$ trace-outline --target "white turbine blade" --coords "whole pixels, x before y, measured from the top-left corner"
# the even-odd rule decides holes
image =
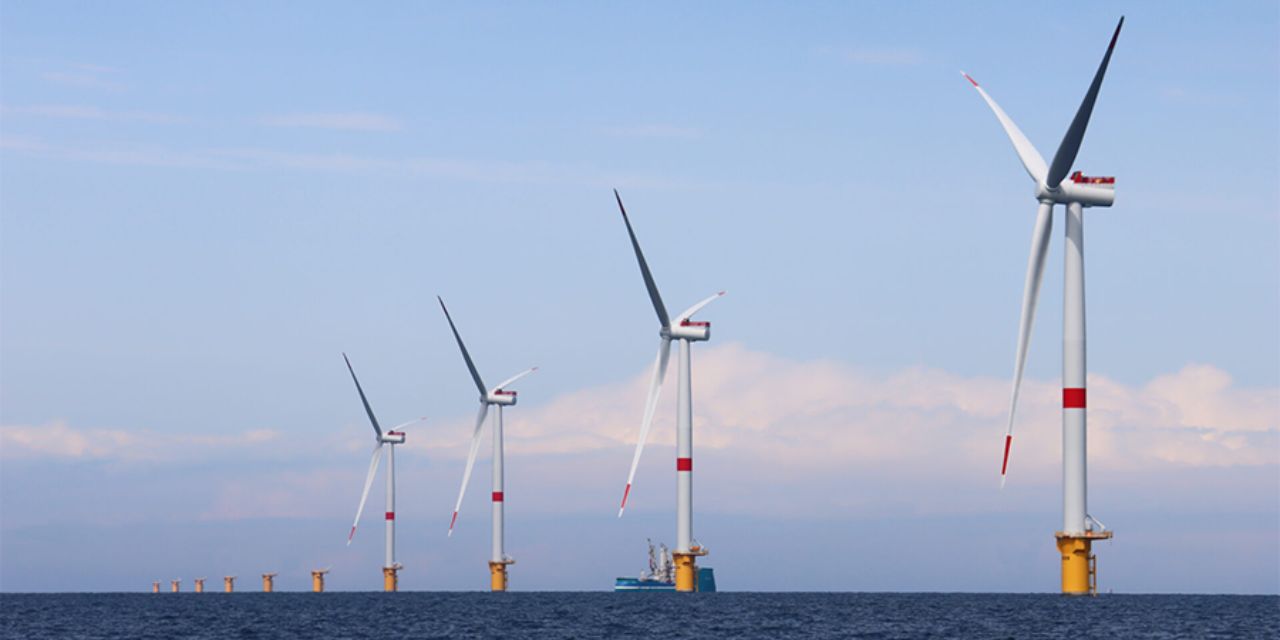
[[[422,417],[417,419],[402,423],[392,428],[391,431],[399,431],[405,427],[415,424],[421,423],[426,421],[428,419],[426,417]]]
[[[345,353],[343,353],[343,356],[357,389],[364,407],[378,438],[379,442],[381,441],[382,431],[358,380],[350,362]]]
[[[666,308],[661,298],[647,263],[641,250],[618,192],[614,189],[615,197],[623,217],[645,284],[662,327],[669,327],[670,319]]]
[[[699,302],[683,312],[677,317],[676,321],[677,323],[689,319],[697,312],[710,303],[726,294],[726,291],[721,291]]]
[[[1043,276],[1052,227],[1052,203],[1040,203],[1034,229],[1030,256],[1028,262],[1022,305],[1018,340],[1008,422],[1001,468],[1001,486],[1004,486],[1012,437],[1014,418],[1036,307],[1039,291]]]
[[[522,378],[538,370],[538,367],[535,366],[520,373],[502,382],[493,389],[494,391],[501,390],[512,384]]]
[[[665,375],[669,359],[671,340],[663,337],[660,344],[648,393],[639,437],[627,481],[618,516],[622,517],[651,425]]]
[[[1041,155],[1012,120],[972,77],[962,71],[962,75],[970,82],[994,113],[1014,147],[1025,169],[1034,181],[1038,183],[1044,181],[1048,171],[1046,163]]]
[[[1051,188],[1056,188],[1066,177],[1075,161],[1080,147],[1107,68],[1124,21],[1121,16],[1109,45],[1086,95],[1056,152],[1046,178],[1046,185]]]
[[[380,443],[374,448],[369,468],[361,497],[355,518],[348,537],[347,545],[350,545],[356,532],[357,527],[368,497],[370,489],[378,467],[384,444]]]
[[[487,412],[488,404],[483,402],[477,415],[468,457],[460,491],[451,520],[448,536],[451,536],[461,507],[477,455],[480,442],[480,434]]]
[[[438,300],[445,314],[453,334],[464,358],[466,364],[480,394],[481,402],[484,402],[486,395],[486,388],[468,351],[460,336],[442,299],[438,295]]]

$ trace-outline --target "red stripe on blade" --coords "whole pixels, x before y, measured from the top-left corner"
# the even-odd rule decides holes
[[[353,539],[353,537],[357,527],[353,526],[350,531],[348,539],[348,543],[349,542]]]
[[[677,458],[677,471],[692,471],[692,458]]]
[[[977,87],[980,85],[973,78],[966,73],[962,74],[973,86]]]
[[[504,502],[504,492],[492,492],[492,502]]]
[[[1012,436],[1007,434],[1005,443],[1001,473],[1002,477],[1006,474],[1008,461],[1011,445]]]
[[[455,511],[452,516],[451,523],[449,529],[451,530],[453,529],[456,522],[456,520],[458,516],[458,512],[456,511]]]
[[[1063,388],[1063,408],[1075,408],[1082,409],[1086,408],[1086,388]]]
[[[625,508],[631,487],[630,483],[625,486],[624,495],[621,502],[620,509]]]

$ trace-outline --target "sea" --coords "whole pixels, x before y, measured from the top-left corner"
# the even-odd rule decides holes
[[[77,594],[0,594],[0,631],[5,639],[191,639],[224,638],[258,639],[429,638],[688,638],[692,639],[941,638],[1063,639],[1280,638],[1280,596],[1182,595],[1101,595],[1097,597],[1067,597],[1051,594],[792,593],[711,593],[705,594],[568,592],[512,593],[256,593]]]

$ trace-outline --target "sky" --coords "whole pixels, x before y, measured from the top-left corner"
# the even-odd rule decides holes
[[[723,590],[1056,591],[1059,582],[1053,532],[1061,526],[1060,401],[1063,227],[1059,208],[1024,383],[1008,486],[997,480],[1034,205],[1033,189],[995,118],[959,72],[974,76],[1048,158],[1065,132],[1121,14],[1127,19],[1075,168],[1118,178],[1115,206],[1085,212],[1089,371],[1089,511],[1117,534],[1098,546],[1101,589],[1122,592],[1280,593],[1280,9],[1273,3],[1082,2],[1070,3],[652,3],[634,7],[585,3],[4,3],[0,10],[0,591],[143,591],[155,580],[280,572],[280,589],[307,589],[309,569],[331,566],[330,589],[379,589],[382,552],[379,488],[351,547],[344,544],[374,442],[340,354],[347,352],[383,425],[422,417],[396,455],[402,589],[487,589],[489,449],[487,436],[455,535],[445,536],[466,456],[476,393],[434,297],[445,298],[486,382],[538,365],[506,417],[507,537],[512,589],[604,589],[645,567],[645,538],[674,544],[674,370],[669,378],[625,518],[616,512],[637,436],[658,329],[610,190],[619,189],[664,298],[677,311],[723,288],[728,294],[698,314],[714,324],[711,342],[694,346],[695,529]]]

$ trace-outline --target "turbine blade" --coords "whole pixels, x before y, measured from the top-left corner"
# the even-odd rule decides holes
[[[479,392],[482,403],[485,399],[487,394],[486,388],[462,339],[442,299],[438,295],[438,299],[448,321],[453,334],[464,358],[466,364]]]
[[[1075,161],[1087,127],[1107,68],[1124,21],[1123,15],[1117,25],[1109,45],[1083,101],[1056,152],[1047,174],[1046,185],[1051,188],[1056,188],[1066,177]]]
[[[535,366],[505,380],[494,388],[494,391],[503,389],[524,377],[538,370],[538,367]]]
[[[1032,239],[1031,251],[1028,263],[1023,297],[1011,398],[1001,471],[1001,486],[1003,487],[1006,477],[1015,413],[1035,312],[1040,287],[1043,277],[1052,227],[1052,204],[1042,202],[1039,206]]]
[[[661,298],[649,268],[637,240],[624,207],[617,190],[614,189],[615,197],[621,212],[647,289],[662,327],[669,327],[670,319],[666,308]]]
[[[677,323],[689,319],[697,312],[710,303],[725,295],[727,291],[721,291],[697,303],[680,314],[677,318]]]
[[[366,412],[376,433],[377,437],[380,443],[382,436],[382,431],[358,380],[350,362],[345,353],[343,353],[344,359],[355,384]]]
[[[350,530],[347,545],[350,545],[356,532],[357,527],[368,497],[380,460],[383,448],[381,441],[374,449],[362,494],[353,524]]]
[[[962,71],[962,75],[970,82],[994,113],[1012,144],[1024,168],[1034,181],[1038,183],[1044,180],[1047,173],[1046,163],[1038,151],[1013,121],[974,79]]]
[[[389,431],[399,431],[405,427],[415,424],[419,423],[426,422],[427,418],[424,417],[405,422],[395,426]]]
[[[469,452],[459,495],[453,512],[448,535],[451,536],[462,504],[476,458],[480,442],[480,435],[487,413],[488,404],[482,402],[476,420]]]
[[[649,432],[669,360],[671,340],[667,338],[662,338],[657,355],[646,402],[640,433],[620,507],[618,517],[622,517],[647,438]]]

